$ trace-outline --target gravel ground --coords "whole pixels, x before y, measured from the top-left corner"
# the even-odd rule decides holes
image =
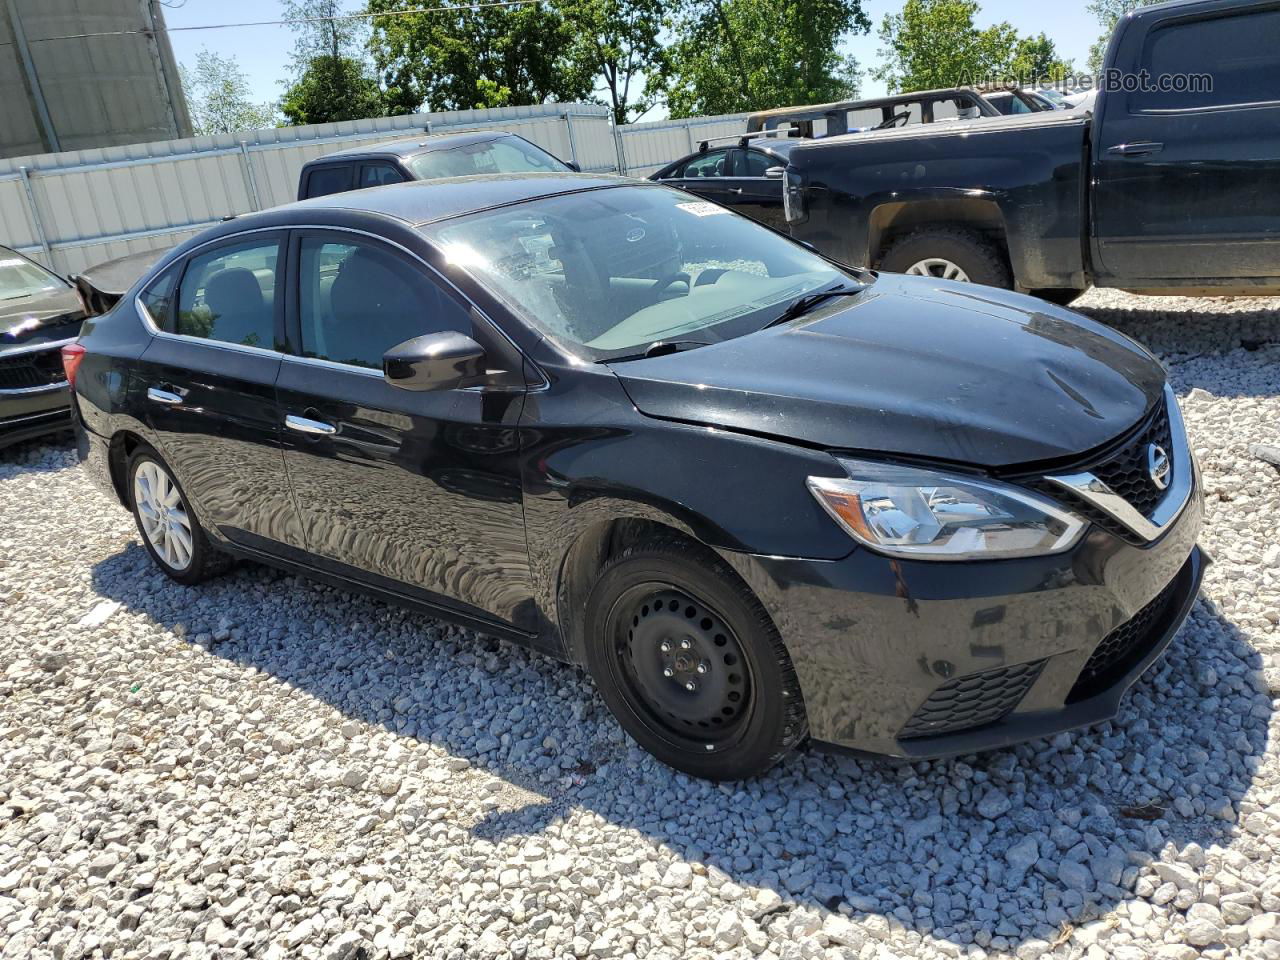
[[[0,955],[6,958],[383,957],[979,957],[1280,957],[1280,754],[1275,745],[1280,689],[1280,473],[1248,453],[1249,444],[1280,441],[1280,302],[1143,299],[1093,292],[1077,305],[1146,341],[1169,363],[1205,474],[1209,514],[1203,541],[1215,556],[1201,600],[1166,659],[1133,688],[1114,724],[979,757],[908,765],[800,753],[758,782],[718,787],[673,774],[626,741],[580,673],[517,649],[375,602],[250,565],[197,590],[173,586],[150,565],[127,515],[92,489],[66,443],[26,444],[0,456]]]

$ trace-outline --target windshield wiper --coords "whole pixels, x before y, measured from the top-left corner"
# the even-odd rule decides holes
[[[839,296],[854,295],[862,292],[865,288],[861,286],[855,287],[838,286],[822,291],[802,295],[794,299],[784,310],[780,315],[767,323],[760,329],[766,329],[792,320],[808,312],[828,299]]]
[[[710,342],[690,339],[676,339],[678,340],[657,341],[639,353],[602,358],[598,363],[623,362],[650,358],[674,353],[709,345]]]

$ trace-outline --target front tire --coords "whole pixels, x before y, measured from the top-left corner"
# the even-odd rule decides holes
[[[1013,287],[1012,273],[1002,250],[977,232],[961,228],[929,227],[907,234],[892,243],[881,260],[879,267],[883,271],[969,282],[1008,289]]]
[[[730,568],[704,547],[678,539],[659,537],[629,547],[605,564],[586,602],[586,663],[604,700],[625,730],[645,749],[666,764],[690,775],[711,780],[736,780],[760,775],[778,762],[808,734],[799,683],[779,634],[760,602]]]
[[[173,580],[186,585],[194,585],[226,570],[233,564],[231,558],[213,548],[170,469],[152,449],[141,447],[131,457],[126,468],[131,509],[144,546],[158,567]]]

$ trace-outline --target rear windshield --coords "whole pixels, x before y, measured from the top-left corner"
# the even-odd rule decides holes
[[[471,273],[530,326],[554,340],[575,356],[595,360],[636,353],[661,340],[692,339],[702,342],[725,340],[756,331],[779,315],[797,296],[857,282],[855,278],[801,245],[725,208],[667,187],[635,185],[556,195],[429,225],[422,229],[452,263]]]
[[[42,293],[51,293],[68,289],[68,285],[58,277],[41,267],[19,256],[10,255],[0,257],[0,301],[17,299]]]
[[[417,178],[422,180],[499,173],[564,172],[570,170],[564,163],[532,144],[517,137],[506,137],[498,139],[436,150],[410,158],[406,161]]]

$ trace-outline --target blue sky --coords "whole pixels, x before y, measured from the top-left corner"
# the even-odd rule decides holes
[[[251,83],[255,100],[274,101],[281,96],[294,34],[281,25],[227,29],[182,31],[170,34],[178,61],[191,65],[202,45],[222,55],[235,55]],[[1044,32],[1055,42],[1061,55],[1074,59],[1078,69],[1083,69],[1090,45],[1098,36],[1099,26],[1080,0],[1052,3],[1029,4],[1023,0],[987,0],[981,4],[978,25],[985,26],[1005,19],[1024,35]],[[222,23],[267,20],[282,17],[277,0],[166,0],[164,14],[170,28]],[[879,43],[876,33],[883,15],[900,10],[902,0],[864,0],[864,7],[875,26],[870,34],[853,38],[846,45],[846,51],[857,57],[864,70],[877,64]],[[871,97],[884,92],[883,85],[869,78],[864,79],[863,94]],[[659,119],[665,114],[653,110],[643,119]],[[352,0],[347,5],[352,11],[363,6],[359,0]],[[422,6],[432,5],[435,0],[423,0]]]

